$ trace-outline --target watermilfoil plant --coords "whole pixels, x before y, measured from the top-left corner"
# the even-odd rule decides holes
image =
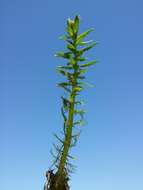
[[[62,102],[61,113],[63,120],[62,136],[55,135],[59,143],[54,144],[54,151],[51,152],[54,157],[54,161],[49,169],[47,173],[48,182],[46,186],[45,185],[45,190],[69,190],[69,184],[68,184],[70,173],[73,171],[74,167],[71,163],[71,160],[75,158],[71,154],[71,148],[75,146],[79,136],[80,132],[79,126],[83,125],[83,119],[84,111],[81,107],[83,103],[79,97],[80,93],[83,89],[84,85],[85,74],[89,67],[97,62],[95,60],[87,62],[87,58],[84,57],[84,53],[92,48],[97,44],[94,40],[84,41],[88,34],[94,30],[90,29],[84,32],[79,34],[79,23],[80,21],[79,16],[75,16],[74,20],[68,19],[67,22],[66,35],[60,37],[66,42],[67,52],[60,52],[56,53],[56,57],[62,58],[66,61],[65,65],[59,66],[57,68],[58,73],[64,76],[65,80],[57,85],[64,89],[65,95],[61,97]]]

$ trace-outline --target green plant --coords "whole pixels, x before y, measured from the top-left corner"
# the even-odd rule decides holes
[[[62,104],[61,112],[64,122],[62,131],[64,136],[60,137],[55,134],[55,136],[59,142],[53,146],[56,152],[56,156],[52,151],[52,153],[55,159],[52,165],[55,171],[51,176],[55,177],[49,182],[51,183],[49,187],[50,190],[64,190],[68,189],[68,181],[70,172],[72,172],[73,166],[70,161],[70,159],[75,159],[70,154],[71,148],[76,145],[76,143],[80,134],[79,126],[83,125],[83,118],[84,110],[80,108],[82,104],[82,102],[79,98],[80,93],[83,89],[84,85],[85,74],[88,69],[88,67],[96,63],[95,59],[94,61],[86,62],[85,63],[86,59],[83,55],[84,53],[92,48],[96,45],[96,42],[92,40],[88,41],[83,41],[93,29],[90,29],[80,34],[79,33],[79,16],[75,16],[74,20],[68,19],[67,22],[66,35],[60,37],[66,42],[67,52],[59,52],[54,56],[65,59],[67,61],[66,65],[58,66],[57,69],[58,73],[59,73],[65,77],[65,81],[58,84],[59,87],[63,88],[65,92],[65,96],[61,96]]]

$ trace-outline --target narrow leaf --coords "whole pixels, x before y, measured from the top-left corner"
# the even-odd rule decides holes
[[[88,40],[90,41],[80,42],[79,45],[81,46],[86,45],[90,43],[94,42],[94,40]]]
[[[74,113],[77,114],[79,114],[83,119],[83,116],[85,112],[84,110],[74,110]]]
[[[79,67],[86,67],[96,64],[97,62],[98,61],[94,60],[87,63],[79,65],[81,66]]]
[[[57,84],[59,85],[57,86],[71,86],[71,84],[67,82],[62,82]]]
[[[72,138],[78,138],[80,136],[81,132],[80,130],[77,134],[72,135]]]
[[[75,51],[75,49],[74,45],[70,44],[68,44],[67,47],[69,50],[74,51]]]
[[[57,57],[62,57],[60,58],[70,59],[71,55],[71,52],[65,52],[67,53],[61,52],[59,52],[54,55]]]
[[[74,21],[70,19],[68,19],[67,22],[67,31],[71,38],[72,36],[73,38],[73,28],[72,30],[74,23]]]
[[[64,141],[63,140],[59,138],[55,133],[54,135],[63,145]]]
[[[78,101],[75,101],[75,104],[78,105],[84,105],[84,101],[82,100]]]
[[[61,152],[61,148],[54,144],[53,145],[54,149],[56,150],[59,155]],[[58,159],[58,158],[57,157],[57,159]]]
[[[69,38],[70,40],[70,37],[66,35],[63,35],[59,37],[59,39],[67,41]]]
[[[71,78],[72,74],[66,71],[61,69],[57,69],[58,72],[64,76],[69,79]]]
[[[79,74],[85,74],[83,73],[87,72],[88,69],[80,69],[79,72]]]
[[[79,56],[77,60],[81,62],[85,61],[86,60],[88,59],[85,57],[83,57]]]
[[[76,16],[74,20],[74,32],[77,33],[78,32],[79,24],[79,16]]]
[[[90,29],[86,31],[79,35],[78,36],[76,41],[76,45],[80,45],[79,44],[90,32],[94,30],[95,29]]]
[[[62,106],[61,111],[62,115],[64,119],[65,122],[67,119],[66,115],[65,115],[63,107]]]
[[[74,65],[75,65],[76,62],[74,58],[71,57],[69,63],[69,64]]]
[[[69,86],[65,83],[59,83],[57,86],[62,88],[68,92],[71,93],[71,89],[66,86]]]
[[[70,155],[68,155],[68,157],[75,160],[77,158]]]
[[[74,125],[77,125],[81,126],[83,123],[83,121],[81,120],[74,122]]]
[[[74,68],[70,66],[58,66],[57,68],[61,69],[65,69],[70,70]]]
[[[61,97],[63,102],[63,106],[65,110],[68,110],[70,105],[70,101],[67,99],[63,97]]]
[[[81,48],[78,52],[80,56],[81,55],[86,51],[87,51],[96,45],[96,43],[94,43],[90,45],[82,49]]]
[[[78,86],[77,85],[74,89],[75,92],[78,92],[82,90],[82,87]]]

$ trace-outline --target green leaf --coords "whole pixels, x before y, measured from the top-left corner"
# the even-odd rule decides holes
[[[84,110],[74,110],[74,114],[77,114],[75,115],[79,114],[81,117],[82,119],[85,112]]]
[[[66,40],[68,43],[73,45],[73,42],[70,40]]]
[[[60,69],[57,68],[57,72],[58,72],[67,78],[70,79],[72,74],[64,70]]]
[[[61,69],[65,69],[70,70],[74,68],[70,66],[59,66],[56,68]]]
[[[67,31],[71,38],[73,36],[73,32],[71,28],[72,27],[67,27]]]
[[[80,69],[79,72],[79,74],[85,74],[83,73],[87,72],[88,69]]]
[[[69,63],[69,64],[74,65],[75,65],[76,62],[74,58],[71,57]]]
[[[67,53],[61,52],[59,52],[54,55],[57,57],[62,57],[60,58],[70,59],[72,53],[70,52],[65,52]]]
[[[86,31],[81,34],[80,34],[77,36],[76,45],[80,45],[79,44],[91,31],[94,31],[94,29],[90,28],[92,29],[90,29]]]
[[[78,101],[75,101],[75,104],[78,105],[83,105],[84,103],[84,101],[82,100]]]
[[[80,136],[81,132],[77,132],[79,133],[72,135],[72,138],[78,138]]]
[[[75,49],[74,45],[70,44],[68,44],[67,47],[69,50],[74,51],[75,51]]]
[[[62,82],[57,84],[59,85],[57,86],[71,86],[71,84],[67,82]]]
[[[54,135],[61,143],[65,142],[63,140],[59,138],[55,133]]]
[[[68,155],[68,157],[74,160],[76,160],[76,157],[74,157],[70,155]]]
[[[60,147],[57,145],[53,144],[53,146],[57,153],[60,154],[61,152],[61,147]],[[56,157],[56,156],[55,155],[55,157]]]
[[[81,91],[82,89],[83,88],[79,86],[75,86],[77,87],[74,87],[74,91],[77,92]]]
[[[77,60],[81,62],[85,61],[86,60],[88,59],[85,57],[81,57],[79,56]]]
[[[68,173],[74,173],[75,170],[75,166],[72,164],[68,162],[66,162],[66,169]]]
[[[74,20],[74,32],[77,33],[79,28],[79,16],[76,16]]]
[[[74,125],[77,125],[81,126],[83,122],[83,120],[79,120],[79,121],[74,122]]]
[[[64,110],[62,106],[61,111],[62,115],[64,119],[64,121],[67,121],[67,118],[64,112]]]
[[[70,37],[66,35],[63,35],[58,38],[61,40],[63,40],[68,41],[66,40],[70,39]]]
[[[72,142],[71,147],[75,146],[80,135],[80,132],[74,135],[72,135]]]
[[[79,65],[81,66],[79,67],[86,67],[96,64],[97,62],[98,61],[94,60],[87,63]]]
[[[94,43],[84,48],[79,50],[78,53],[80,55],[81,55],[86,51],[87,51],[96,45],[96,43]]]
[[[66,111],[68,110],[70,105],[70,101],[67,99],[63,97],[61,97],[63,102],[63,106]]]
[[[58,86],[59,87],[63,88],[65,90],[70,93],[71,93],[71,89],[66,86],[69,86],[65,83],[59,83]]]
[[[94,40],[88,40],[90,41],[80,42],[79,45],[81,46],[86,45],[90,43],[95,42]]]
[[[73,33],[74,35],[73,31],[74,21],[70,19],[68,19],[67,22],[67,31],[71,38],[72,36],[73,38]]]

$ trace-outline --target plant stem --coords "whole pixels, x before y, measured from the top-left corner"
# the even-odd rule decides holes
[[[65,166],[69,150],[71,145],[72,131],[73,126],[74,112],[74,108],[75,104],[76,92],[75,94],[74,89],[75,85],[74,85],[76,82],[76,77],[75,79],[72,86],[72,91],[70,95],[70,103],[68,116],[67,125],[65,137],[63,152],[60,160],[58,171],[59,174],[62,174],[64,171]],[[75,75],[75,72],[74,73]]]
[[[76,51],[75,50],[74,57],[75,63],[75,67],[72,68],[74,68],[72,84],[72,89],[69,100],[70,100],[70,103],[68,116],[66,132],[65,136],[63,152],[61,156],[60,162],[59,165],[58,172],[59,174],[63,174],[64,172],[65,166],[67,159],[69,150],[70,150],[72,135],[73,124],[74,118],[74,111],[75,103],[76,93],[74,88],[76,87],[77,81],[77,54],[76,56],[77,47],[75,41],[76,43],[76,37],[78,36],[75,36],[75,39],[73,41],[74,46]]]

